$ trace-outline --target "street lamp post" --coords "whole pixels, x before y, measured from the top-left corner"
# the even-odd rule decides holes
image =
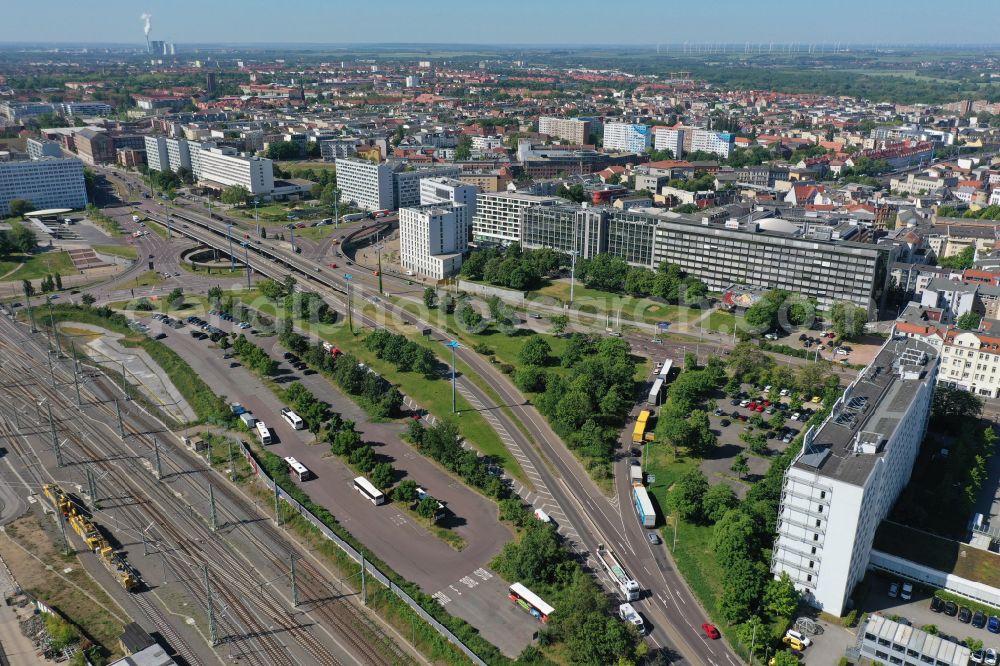
[[[232,237],[231,231],[233,225],[231,223],[227,225],[227,234],[229,246],[229,250],[231,265],[231,271],[235,270],[235,261],[233,252]]]
[[[347,312],[350,332],[353,334],[353,327],[351,291],[351,281],[353,277],[350,273],[345,273],[344,278],[346,282],[347,290]]]
[[[571,279],[570,290],[569,305],[572,306],[574,297],[575,275],[575,266],[577,254],[578,254],[576,250],[570,251],[571,259]]]
[[[245,251],[245,263],[247,283],[247,289],[250,290],[251,288],[251,268],[249,262],[249,250],[248,252],[249,242],[247,241],[241,244]]]
[[[258,205],[259,199],[255,197],[254,200],[255,225],[256,227],[256,236],[260,238],[260,227],[258,211]]]
[[[452,340],[445,345],[451,349],[452,355],[451,373],[452,379],[452,413],[457,413],[456,398],[456,349],[462,346],[456,340]]]

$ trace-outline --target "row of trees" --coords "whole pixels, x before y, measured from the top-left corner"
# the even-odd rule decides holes
[[[507,579],[520,581],[551,602],[556,609],[545,628],[539,635],[539,644],[544,646],[562,642],[571,663],[612,665],[633,663],[639,639],[633,628],[617,619],[607,597],[561,542],[552,524],[534,520],[517,498],[501,501],[501,517],[519,526],[519,539],[507,543],[490,565]],[[530,646],[521,657],[518,663],[539,663],[540,657]]]
[[[620,338],[594,336],[575,333],[570,336],[558,362],[564,371],[546,368],[556,362],[546,341],[538,335],[527,342],[521,353],[521,367],[515,372],[514,380],[522,390],[537,393],[536,405],[571,448],[581,456],[593,473],[602,468],[606,472],[606,464],[612,460],[618,437],[618,431],[632,405],[632,397],[635,392],[635,363],[629,343]]]
[[[460,477],[469,485],[479,489],[492,498],[498,500],[506,498],[509,494],[509,490],[500,477],[501,468],[496,463],[480,456],[475,450],[462,447],[460,434],[456,425],[450,421],[440,420],[433,426],[429,428],[424,427],[421,422],[414,420],[409,424],[406,436],[422,453],[429,456]]]
[[[317,158],[321,156],[320,144],[314,140],[304,144],[292,141],[278,141],[271,143],[263,156],[273,160],[290,160],[306,158]]]
[[[626,293],[636,296],[654,296],[673,302],[683,300],[688,303],[697,303],[704,299],[707,293],[707,287],[702,281],[695,277],[687,275],[677,265],[661,263],[655,271],[641,267],[629,266],[622,258],[603,253],[592,258],[577,262],[576,275],[589,288],[615,293]]]
[[[269,356],[265,350],[249,341],[245,336],[241,334],[235,340],[233,344],[233,350],[247,366],[262,375],[267,376],[273,375],[277,371],[278,365],[276,361]]]
[[[346,392],[358,398],[358,402],[375,418],[387,418],[399,415],[403,402],[403,397],[400,391],[381,376],[360,365],[357,358],[350,354],[342,354],[334,358],[319,342],[314,345],[308,345],[302,357],[303,361],[312,367],[327,374]]]
[[[364,341],[365,347],[379,358],[394,363],[398,371],[405,372],[416,372],[427,377],[434,377],[437,373],[438,361],[431,350],[415,342],[410,341],[405,335],[394,334],[385,329],[377,329],[367,336]]]
[[[331,421],[331,427],[327,432],[327,441],[330,445],[332,453],[345,459],[357,471],[366,475],[374,486],[386,492],[390,490],[396,474],[394,467],[386,460],[379,461],[371,444],[364,442],[352,421],[342,420],[338,413]]]
[[[325,421],[329,418],[330,410],[329,404],[320,400],[308,389],[299,382],[293,382],[284,392],[284,399],[296,414],[302,418],[310,432],[317,435]]]
[[[542,279],[566,263],[566,256],[551,249],[522,250],[519,244],[513,244],[505,250],[497,248],[488,248],[473,250],[461,269],[461,276],[471,280],[484,281],[490,284],[518,290],[530,290],[541,286]]]

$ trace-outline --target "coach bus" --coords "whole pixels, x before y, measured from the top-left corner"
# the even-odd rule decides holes
[[[374,504],[379,505],[383,504],[386,499],[384,494],[373,486],[365,477],[360,476],[354,479],[354,487],[359,493]]]
[[[638,483],[633,483],[633,502],[635,510],[640,521],[643,526],[649,528],[655,527],[657,516],[654,508],[651,502],[647,491],[645,487]]]
[[[430,497],[436,502],[436,511],[433,517],[433,522],[437,522],[443,519],[446,514],[446,507],[441,501],[434,498],[422,487],[416,487],[416,493],[418,501],[423,501],[425,498]]]
[[[289,470],[290,475],[296,478],[301,482],[313,478],[311,471],[293,457],[288,456],[284,458]]]
[[[280,413],[283,419],[295,430],[302,430],[305,426],[303,419],[300,417],[293,411],[289,408],[282,408]]]
[[[268,426],[262,421],[256,421],[255,427],[258,437],[262,445],[268,445],[272,443],[272,438]]]
[[[521,583],[514,583],[509,588],[509,597],[511,601],[517,604],[534,617],[544,623],[548,621],[550,615],[554,612],[554,608],[549,605]]]

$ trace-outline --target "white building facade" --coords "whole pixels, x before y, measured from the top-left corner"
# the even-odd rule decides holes
[[[457,212],[465,217],[464,224],[467,231],[471,230],[471,220],[475,216],[478,188],[474,185],[449,177],[434,177],[421,180],[420,185],[420,206],[436,204],[462,204],[465,208]],[[465,237],[467,242],[469,238],[468,232]]]
[[[336,158],[337,185],[342,194],[342,200],[348,202],[353,201],[358,207],[372,211],[393,209],[394,205],[393,184],[393,168],[387,163],[380,164],[360,158]]]
[[[610,122],[604,125],[604,136],[603,145],[605,150],[612,151],[636,152],[641,153],[651,146],[651,133],[649,127],[643,124],[634,124]]]
[[[29,201],[35,209],[52,208],[63,208],[80,209],[86,207],[87,201],[83,163],[77,158],[56,158],[44,157],[37,160],[31,160],[0,162],[0,218],[10,214],[9,202],[17,198]]]
[[[786,572],[809,604],[830,613],[841,615],[855,586],[867,571],[876,528],[891,510],[898,496],[908,482],[926,430],[939,362],[938,352],[930,345],[914,339],[890,339],[835,404],[829,417],[818,427],[810,427],[803,440],[802,450],[786,471],[770,570],[776,577]]]
[[[691,139],[691,151],[703,151],[713,153],[723,158],[728,158],[733,148],[735,140],[735,135],[728,133],[716,132],[711,130],[701,129],[693,129]]]
[[[685,130],[680,128],[656,127],[654,130],[654,148],[659,151],[666,150],[670,150],[675,159],[680,159],[684,153]]]
[[[521,225],[521,211],[530,206],[545,206],[563,202],[561,198],[504,192],[485,192],[477,194],[475,214],[472,218],[472,235],[474,241],[479,242],[506,245],[520,241]]]
[[[457,273],[462,264],[463,252],[467,248],[468,230],[468,215],[463,204],[433,204],[424,206],[402,208],[399,212],[400,250],[401,265],[408,271],[439,280]]]
[[[43,157],[52,157],[59,158],[63,157],[62,147],[59,142],[47,140],[41,140],[33,138],[27,138],[26,147],[29,158],[33,160],[37,160]]]
[[[393,164],[394,171],[393,176],[393,204],[389,207],[394,208],[413,207],[421,204],[421,181],[428,178],[443,177],[456,177],[461,175],[461,167],[445,166],[410,169],[404,164]]]

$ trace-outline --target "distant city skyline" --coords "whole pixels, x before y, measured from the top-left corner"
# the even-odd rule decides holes
[[[244,0],[237,4],[185,0],[103,0],[97,13],[94,6],[72,0],[52,0],[45,6],[51,17],[41,21],[37,7],[23,2],[4,7],[5,26],[0,43],[105,43],[145,45],[142,14],[151,14],[150,39],[177,43],[302,44],[463,44],[539,46],[552,45],[632,45],[730,43],[798,43],[804,51],[811,44],[992,44],[1000,42],[994,27],[1000,22],[1000,3],[983,3],[974,9],[975,20],[927,21],[926,17],[940,14],[940,3],[929,0],[842,0],[834,5],[783,0],[769,0],[765,6],[733,0],[683,5],[653,0],[638,0],[620,8],[592,0],[512,0],[499,4],[452,0],[405,1],[382,0],[366,3],[345,3],[328,0],[298,0],[277,4],[260,0]]]

